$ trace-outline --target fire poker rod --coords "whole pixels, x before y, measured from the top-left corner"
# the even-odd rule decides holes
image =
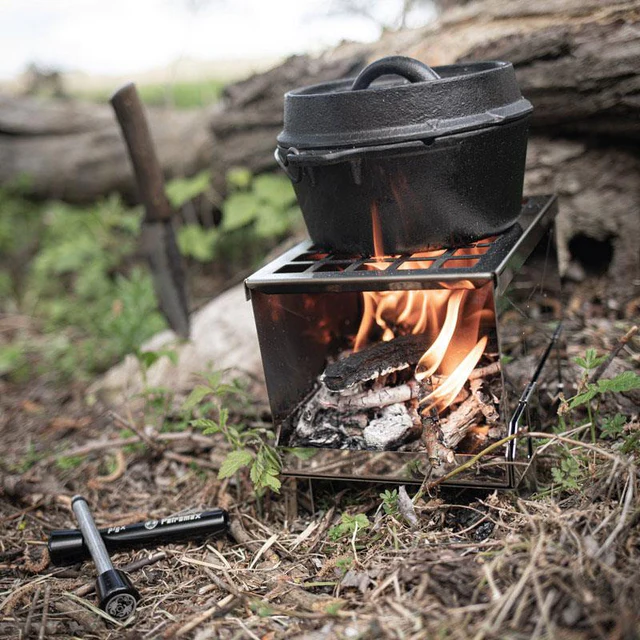
[[[228,513],[220,509],[136,523],[129,525],[109,527],[97,530],[108,552],[127,550],[138,547],[150,547],[163,544],[185,542],[227,532],[228,525]],[[81,530],[69,530],[55,530],[50,533],[48,544],[49,555],[52,563],[59,566],[73,564],[92,557]]]

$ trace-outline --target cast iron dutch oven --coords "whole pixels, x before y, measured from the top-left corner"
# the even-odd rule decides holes
[[[456,246],[505,231],[517,220],[521,205],[529,117],[533,107],[521,94],[510,62],[493,61],[451,65],[431,68],[412,58],[394,56],[378,60],[364,69],[355,80],[340,80],[294,90],[285,95],[284,128],[277,140],[276,159],[291,179],[313,243],[325,249],[352,254],[373,255],[375,235],[386,254],[407,253],[442,246]]]

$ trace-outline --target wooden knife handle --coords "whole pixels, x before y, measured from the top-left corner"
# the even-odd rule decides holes
[[[134,83],[128,83],[114,93],[110,100],[123,134],[136,177],[140,197],[145,207],[147,221],[162,221],[169,220],[172,214],[171,206],[166,195],[162,171],[153,142],[143,106]]]

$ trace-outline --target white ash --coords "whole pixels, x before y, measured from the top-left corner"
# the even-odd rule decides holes
[[[368,448],[376,450],[387,450],[399,446],[409,439],[415,429],[415,424],[405,405],[403,404],[395,404],[382,408],[380,417],[371,420],[368,426],[363,431],[365,442]]]

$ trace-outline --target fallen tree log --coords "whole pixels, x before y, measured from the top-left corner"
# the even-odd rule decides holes
[[[24,176],[28,178],[30,192],[34,197],[60,199],[72,202],[89,202],[112,192],[119,192],[131,200],[136,196],[133,174],[120,133],[111,108],[106,105],[94,105],[62,100],[41,100],[33,97],[0,95],[0,185],[10,183]],[[213,164],[213,138],[207,127],[208,113],[201,111],[176,111],[160,109],[149,109],[150,126],[166,177],[190,175]]]
[[[615,0],[604,4],[599,0],[549,0],[532,3],[528,0],[483,0],[446,12],[438,23],[419,29],[387,33],[375,44],[343,44],[319,57],[294,56],[275,68],[227,87],[223,101],[211,108],[193,111],[150,110],[151,126],[166,176],[190,173],[213,163],[216,169],[240,164],[258,172],[275,166],[273,158],[274,139],[282,127],[283,93],[293,88],[354,75],[366,63],[378,57],[396,53],[413,56],[433,65],[476,59],[504,59],[513,61],[523,93],[535,104],[533,128],[547,136],[604,134],[626,142],[640,139],[640,17],[640,0]],[[108,106],[0,95],[0,185],[22,173],[30,174],[36,196],[61,197],[70,201],[89,200],[113,190],[131,193],[133,183],[111,110]]]
[[[640,141],[640,33],[638,29],[640,2],[619,0],[603,3],[599,0],[549,0],[532,3],[528,0],[485,0],[446,12],[438,23],[419,29],[385,33],[379,42],[369,45],[344,44],[316,60],[295,56],[273,70],[228,88],[222,110],[213,115],[211,124],[216,137],[223,143],[221,153],[228,163],[243,163],[252,168],[274,167],[273,152],[275,137],[281,128],[284,92],[296,87],[323,82],[336,77],[352,75],[365,64],[384,55],[400,54],[414,57],[434,66],[477,59],[500,59],[513,61],[522,91],[534,104],[533,130],[548,136],[605,134],[626,142],[630,139]],[[269,145],[262,140],[262,133],[268,133]],[[259,136],[255,141],[248,131]]]

